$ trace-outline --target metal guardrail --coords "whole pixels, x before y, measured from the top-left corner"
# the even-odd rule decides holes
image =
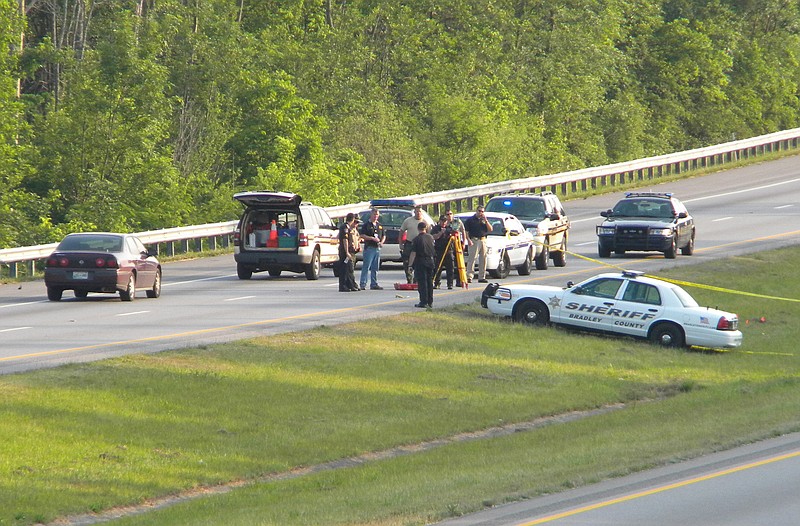
[[[615,186],[636,181],[642,181],[725,164],[786,150],[797,150],[800,146],[800,127],[761,136],[670,154],[549,175],[525,178],[458,189],[405,196],[429,208],[436,216],[447,206],[459,212],[472,209],[494,195],[509,193],[549,190],[562,196],[606,186]],[[196,249],[200,251],[204,238],[209,248],[217,248],[218,241],[226,247],[238,221],[233,221],[142,232],[137,234],[144,244],[165,244],[167,255],[173,255],[175,242],[182,242],[184,251],[190,251],[190,241],[194,241]],[[9,277],[16,277],[19,263],[27,263],[29,275],[34,275],[36,262],[48,256],[58,244],[49,244],[0,250],[0,267],[9,266]],[[341,218],[350,212],[357,213],[369,207],[369,201],[326,208],[332,218]]]

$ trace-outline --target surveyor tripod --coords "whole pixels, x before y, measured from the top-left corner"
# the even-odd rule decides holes
[[[435,275],[436,277],[440,276],[443,265],[452,245],[455,255],[455,269],[462,288],[468,288],[468,283],[465,263],[464,258],[463,245],[458,232],[454,232],[449,237],[448,242],[442,255],[442,257],[438,263]]]

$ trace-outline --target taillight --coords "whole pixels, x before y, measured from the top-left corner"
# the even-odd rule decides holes
[[[95,266],[99,268],[101,268],[105,266],[106,264],[105,258],[99,257],[95,259]]]
[[[240,246],[241,237],[241,233],[239,229],[236,229],[233,234],[233,242],[234,246]]]
[[[728,330],[730,331],[737,330],[738,326],[738,318],[729,319],[723,316],[719,320],[717,324],[717,330]]]
[[[58,258],[58,265],[62,267],[68,267],[69,265],[69,259],[66,257],[62,257]]]
[[[298,239],[298,246],[303,247],[307,247],[308,245],[308,238],[306,234],[302,233],[300,233]]]
[[[109,257],[105,262],[105,266],[108,268],[118,268],[118,264],[117,259],[113,257]]]

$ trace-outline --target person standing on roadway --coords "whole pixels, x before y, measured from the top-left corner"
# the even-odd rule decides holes
[[[418,233],[412,243],[412,248],[409,257],[409,264],[413,266],[415,275],[417,279],[417,285],[419,296],[419,303],[415,304],[415,307],[422,308],[431,308],[433,300],[433,276],[435,269],[435,254],[434,239],[431,234],[427,233],[428,224],[424,221],[418,222]]]
[[[358,291],[359,288],[355,280],[355,260],[357,248],[353,243],[353,239],[352,231],[355,227],[356,223],[356,214],[352,213],[348,213],[344,221],[339,227],[338,237],[339,243],[339,292],[346,292]]]
[[[447,288],[453,289],[454,265],[454,245],[453,236],[458,236],[459,234],[451,228],[449,223],[448,218],[453,216],[441,215],[438,223],[434,226],[430,232],[434,240],[436,252],[434,278],[433,284],[435,288],[440,288],[441,278],[441,271],[444,270],[446,274]]]
[[[414,282],[413,270],[409,262],[409,257],[411,250],[413,240],[418,234],[418,226],[419,222],[423,221],[422,210],[421,205],[416,205],[411,216],[405,219],[401,225],[399,235],[401,241],[405,239],[401,247],[402,251],[401,254],[403,264],[403,268],[407,281],[409,284]]]
[[[482,283],[486,283],[486,270],[487,248],[486,237],[493,229],[485,214],[484,206],[479,206],[475,214],[467,219],[464,224],[469,240],[469,259],[467,265],[467,274],[468,282],[471,282],[474,272],[475,259],[478,258],[478,282]]]
[[[380,266],[380,249],[385,241],[385,234],[383,226],[379,223],[380,211],[376,208],[372,208],[369,220],[363,224],[360,230],[360,234],[364,244],[362,267],[360,277],[360,290],[366,290],[367,278],[370,277],[370,290],[380,290],[384,289],[378,284],[377,273]]]

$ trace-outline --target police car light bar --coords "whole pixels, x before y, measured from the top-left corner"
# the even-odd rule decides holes
[[[629,270],[623,270],[622,272],[622,276],[625,277],[630,278],[634,278],[645,275],[645,272],[641,271]]]
[[[376,206],[412,208],[416,205],[416,201],[412,199],[393,199],[374,199],[370,201],[370,206]]]
[[[668,198],[672,197],[673,193],[671,192],[660,193],[658,192],[626,192],[625,196],[626,198],[631,197],[664,197]]]

